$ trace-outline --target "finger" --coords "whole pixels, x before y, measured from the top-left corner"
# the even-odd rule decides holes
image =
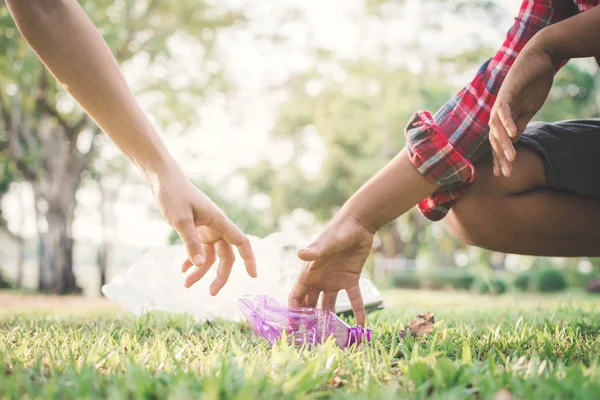
[[[190,275],[186,277],[185,284],[186,287],[190,287],[194,284],[199,280],[203,278],[206,273],[214,263],[216,258],[215,253],[214,244],[203,244],[203,249],[205,257],[205,262],[199,265],[197,270],[193,271]],[[183,265],[182,270],[185,273],[193,264],[188,260],[186,260]]]
[[[201,279],[203,278],[210,268],[210,265],[204,264],[200,265],[202,266],[197,266],[194,270],[185,277],[184,285],[187,289],[193,285]]]
[[[174,225],[174,227],[183,241],[190,260],[194,265],[199,266],[203,264],[205,260],[202,249],[202,243],[198,232],[195,226],[193,217],[191,216],[179,219]]]
[[[187,272],[187,271],[190,267],[194,265],[190,260],[189,258],[186,258],[183,263],[182,266],[182,271],[183,273]]]
[[[492,151],[493,168],[493,172],[494,176],[499,176],[500,174],[500,168],[494,152]]]
[[[493,128],[493,133],[492,133],[496,140],[496,144],[499,145],[496,149],[500,157],[499,161],[502,167],[505,165],[504,161],[510,162],[514,161],[515,155],[515,151],[510,137],[497,113],[492,122]]]
[[[500,164],[499,162],[496,148],[497,146],[495,139],[495,137],[490,133],[489,139],[492,155],[494,167],[494,176],[500,176],[501,174],[501,169]]]
[[[255,256],[249,240],[245,234],[232,222],[224,217],[222,217],[223,237],[230,244],[236,246],[240,255],[244,261],[247,273],[252,277],[257,277],[257,272]]]
[[[507,103],[503,103],[498,106],[497,110],[498,116],[504,127],[506,131],[511,138],[516,138],[518,133],[517,128],[512,116],[512,111]]]
[[[304,268],[303,270],[298,278],[291,291],[288,298],[288,305],[291,307],[302,307],[306,296],[309,290],[309,286],[304,283],[308,270]]]
[[[226,283],[230,275],[235,258],[231,245],[224,240],[220,240],[215,243],[216,251],[220,259],[220,262],[217,271],[217,276],[210,286],[210,294],[215,297]]]
[[[305,261],[316,261],[320,257],[322,257],[329,253],[335,252],[336,248],[335,244],[333,242],[332,244],[333,236],[326,228],[320,236],[314,241],[309,245],[302,249],[298,250],[298,257]]]
[[[299,250],[298,252],[298,256],[301,260],[306,261],[314,261],[318,259],[320,255],[320,249],[315,245],[317,244],[313,242],[313,243],[305,248]]]
[[[357,324],[364,327],[366,323],[366,315],[363,301],[359,285],[358,284],[346,290],[356,319]]]
[[[310,289],[307,294],[305,298],[305,307],[312,308],[316,308],[317,306],[320,293],[320,291],[314,289]]]
[[[216,255],[215,244],[213,243],[208,243],[210,244],[205,244],[203,245],[203,249],[205,257],[205,263],[203,263],[209,267],[209,268],[215,263],[216,259]]]
[[[498,142],[498,136],[496,133],[495,128],[492,128],[490,135],[490,142],[495,155],[496,160],[498,164],[503,175],[507,177],[510,176],[511,171],[512,167],[511,163],[507,160],[505,155],[503,154],[503,150],[501,146]]]
[[[338,292],[324,292],[322,300],[322,308],[325,310],[335,313],[336,309],[336,303]]]

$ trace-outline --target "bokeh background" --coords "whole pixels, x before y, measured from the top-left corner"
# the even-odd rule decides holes
[[[175,2],[160,0],[80,0],[111,47],[139,101],[190,178],[203,190],[248,234],[263,236],[279,230],[312,237],[358,187],[404,147],[403,128],[413,112],[424,109],[434,111],[470,80],[480,64],[493,55],[518,12],[520,1],[364,0],[325,1],[315,0],[182,0]],[[4,4],[0,1],[0,286],[59,294],[79,293],[99,297],[101,284],[128,267],[148,248],[176,242],[178,237],[161,218],[143,178],[46,72],[19,34]],[[600,272],[598,259],[548,259],[508,255],[467,247],[451,237],[440,223],[431,224],[413,210],[380,231],[365,273],[381,286],[461,290],[500,293],[506,290],[557,290],[583,287]],[[547,103],[535,119],[551,121],[600,115],[599,72],[593,60],[575,60],[559,73]]]

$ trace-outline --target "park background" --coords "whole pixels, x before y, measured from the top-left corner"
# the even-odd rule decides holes
[[[99,295],[100,285],[130,267],[146,250],[176,242],[177,236],[161,218],[146,182],[45,71],[21,38],[2,0],[0,4],[0,287],[0,341],[0,398],[223,399],[273,398],[382,399],[396,398],[595,399],[600,391],[600,296],[583,290],[600,272],[600,260],[535,258],[494,253],[461,244],[445,231],[442,223],[429,223],[414,209],[380,231],[364,272],[380,287],[387,307],[368,315],[367,326],[373,330],[372,344],[341,350],[331,341],[315,348],[293,348],[283,340],[271,347],[252,333],[247,324],[219,320],[201,323],[188,317],[151,313],[136,317]],[[414,111],[425,109],[435,111],[474,76],[476,69],[498,49],[518,10],[521,1],[451,0],[150,0],[80,0],[122,66],[132,90],[188,176],[247,233],[261,237],[280,230],[291,237],[313,237],[345,200],[404,146],[403,128]],[[592,60],[574,60],[559,73],[547,102],[535,119],[547,121],[600,116],[600,73]],[[416,337],[400,334],[426,312],[433,313],[436,321]]]
[[[355,190],[404,147],[404,125],[413,112],[423,109],[434,111],[469,81],[480,64],[493,55],[518,12],[520,1],[357,0],[213,1],[84,1],[80,2],[110,45],[141,105],[163,134],[164,140],[189,177],[218,204],[243,231],[260,237],[279,230],[311,238]],[[0,201],[0,283],[14,288],[60,294],[83,292],[86,296],[100,296],[99,286],[132,265],[148,249],[177,241],[177,237],[160,216],[141,174],[130,164],[46,72],[16,30],[4,4],[0,9]],[[539,289],[539,275],[550,274],[550,288],[582,287],[600,271],[598,259],[548,259],[500,254],[466,246],[451,237],[440,223],[429,223],[414,209],[378,232],[374,250],[366,266],[366,275],[383,287],[444,288],[501,291],[515,288]],[[535,119],[548,121],[599,116],[598,70],[592,60],[575,60],[559,72],[549,99]]]

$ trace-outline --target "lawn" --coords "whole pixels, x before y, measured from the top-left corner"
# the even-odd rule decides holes
[[[600,298],[574,293],[548,296],[510,294],[499,297],[452,293],[403,290],[384,293],[390,307],[369,316],[369,324],[374,332],[373,344],[348,351],[338,349],[331,343],[312,349],[296,349],[280,343],[272,348],[254,336],[246,325],[218,322],[199,325],[184,317],[149,316],[136,319],[111,309],[71,313],[63,309],[52,317],[46,309],[41,312],[6,311],[0,315],[0,398],[90,398],[107,397],[112,399],[201,398],[263,399],[272,398],[426,398],[555,398],[597,398],[600,393],[600,317],[598,310]],[[428,337],[400,339],[398,333],[415,315],[427,311],[434,312],[437,326]]]

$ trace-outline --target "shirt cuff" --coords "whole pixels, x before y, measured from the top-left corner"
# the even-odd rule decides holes
[[[439,186],[438,190],[432,195],[419,203],[418,208],[425,217],[434,221],[441,220],[449,211],[453,201],[460,197],[475,180],[475,170],[472,162],[460,153],[452,142],[451,138],[442,132],[430,113],[426,111],[420,111],[413,115],[406,127],[405,134],[407,140],[406,145],[410,161],[421,174],[428,180]]]

